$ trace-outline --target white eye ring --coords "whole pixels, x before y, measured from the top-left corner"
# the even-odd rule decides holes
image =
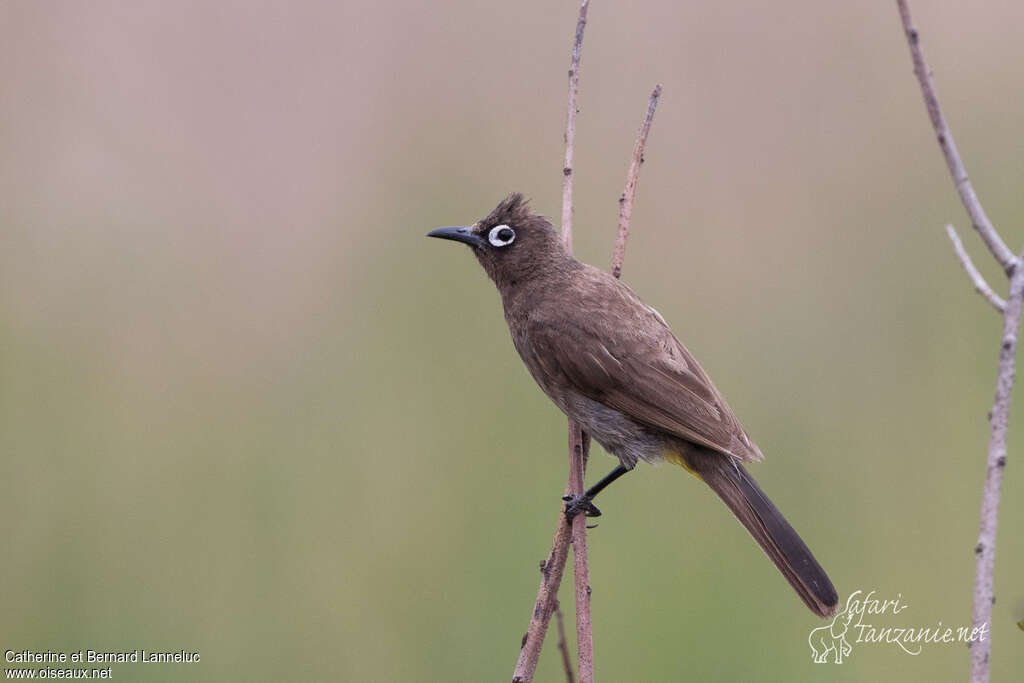
[[[502,224],[494,227],[489,231],[488,239],[491,244],[496,247],[502,247],[512,243],[515,239],[515,232],[507,225]]]

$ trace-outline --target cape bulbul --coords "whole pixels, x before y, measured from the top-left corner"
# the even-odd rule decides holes
[[[520,194],[512,194],[473,226],[441,228],[428,235],[468,244],[500,293],[513,342],[533,378],[558,407],[619,460],[619,466],[582,496],[568,497],[567,514],[601,514],[591,501],[599,492],[642,460],[653,464],[665,460],[680,465],[709,485],[741,522],[812,611],[823,618],[835,614],[838,598],[832,583],[805,544],[741,464],[764,458],[701,366],[673,334],[662,317],[620,281],[605,272],[575,260],[545,217],[534,215]]]

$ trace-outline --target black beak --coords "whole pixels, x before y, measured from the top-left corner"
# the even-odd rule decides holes
[[[472,227],[446,227],[433,230],[426,235],[432,237],[457,241],[467,244],[474,247],[481,247],[485,244],[484,240],[473,232]]]

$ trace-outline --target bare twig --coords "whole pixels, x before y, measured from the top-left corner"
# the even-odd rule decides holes
[[[573,539],[577,586],[581,577],[589,585],[586,550],[586,524],[584,515],[577,515],[572,526],[567,523],[563,509],[560,513],[551,552],[543,570],[544,574],[529,626],[513,676],[513,683],[528,683],[532,680],[553,609],[568,553],[568,543]],[[563,172],[562,238],[571,252],[572,246],[572,215],[573,169],[576,116],[578,109],[579,70],[582,43],[586,22],[589,0],[582,0],[578,16],[569,73],[568,106],[565,137],[565,158]],[[589,443],[589,439],[571,419],[569,425],[569,446],[570,471],[567,493],[582,493]],[[580,615],[581,604],[577,603],[577,625],[581,683],[590,683],[593,679],[592,635],[590,634],[589,599],[582,608],[586,610],[585,618]],[[589,632],[581,634],[580,629],[584,624]],[[585,661],[583,648],[588,648]]]
[[[567,683],[575,683],[575,677],[568,649],[565,633],[563,617],[559,604],[556,600],[555,611],[558,635],[559,636],[558,645],[562,658]]]
[[[532,613],[528,630],[524,637],[520,653],[512,679],[513,683],[528,683],[532,681],[551,617],[557,604],[557,596],[567,558],[569,542],[571,537],[571,527],[567,524],[563,509],[559,516],[551,551],[546,560],[541,561],[540,566],[542,578],[538,594]]]
[[[565,137],[565,153],[563,171],[563,196],[561,226],[563,240],[571,250],[572,240],[572,231],[573,205],[572,201],[573,185],[574,148],[576,127],[575,122],[578,109],[579,72],[582,42],[586,23],[589,0],[582,0],[579,12],[569,72],[568,104]]]
[[[576,613],[578,668],[581,683],[591,683],[593,679],[593,643],[589,596],[590,590],[585,515],[577,515],[572,522],[572,536],[574,563],[574,579],[576,590]],[[579,12],[569,74],[568,100],[565,139],[565,159],[563,170],[562,237],[568,249],[572,251],[573,227],[573,175],[576,117],[578,110],[579,75],[581,52],[589,0],[582,0]],[[569,493],[574,494],[583,494],[589,446],[589,438],[575,422],[570,420],[568,424],[569,444]]]
[[[974,226],[1010,280],[1008,299],[1004,302],[991,290],[972,263],[952,226],[946,228],[959,258],[977,290],[994,306],[1003,313],[1003,329],[1000,347],[994,402],[990,415],[991,428],[982,498],[978,542],[975,547],[976,563],[972,615],[973,627],[983,633],[990,632],[994,596],[993,585],[994,559],[1001,485],[1007,457],[1007,437],[1010,402],[1015,376],[1015,360],[1024,294],[1024,268],[1018,267],[1024,258],[1024,253],[1019,258],[1011,252],[988,219],[969,181],[936,97],[930,71],[924,59],[906,0],[896,0],[917,76],[931,121],[958,192]],[[984,683],[989,680],[991,643],[990,636],[971,643],[970,683]]]
[[[578,663],[581,683],[592,683],[594,679],[591,610],[591,591],[587,561],[586,517],[580,513],[573,520],[574,573],[577,611]],[[620,278],[629,232],[632,207],[645,145],[661,90],[660,83],[652,92],[645,117],[638,134],[625,188],[620,198],[620,210],[617,236],[613,251],[612,270],[613,277]],[[585,470],[588,456],[589,436],[570,420],[569,429],[570,459],[570,490],[574,493],[583,493]]]
[[[994,401],[990,419],[991,427],[981,508],[978,542],[975,548],[976,568],[972,620],[974,628],[986,628],[990,631],[994,593],[993,576],[1001,485],[1007,457],[1007,438],[1011,395],[1015,378],[1015,360],[1024,294],[1024,269],[1017,268],[1010,277],[1010,287],[1004,314]],[[971,683],[986,683],[989,679],[989,663],[991,647],[991,637],[971,642]]]
[[[576,611],[578,667],[580,683],[592,683],[594,679],[592,622],[591,618],[590,599],[591,591],[589,580],[586,516],[578,513],[572,520],[572,533]],[[581,429],[579,425],[570,419],[569,425],[570,479],[569,489],[572,494],[581,494],[584,490],[584,481],[590,442],[589,435]]]
[[[1000,312],[1005,311],[1006,302],[993,291],[973,263],[953,225],[950,224],[946,226],[947,233],[961,264],[971,280],[976,290],[980,294]]]
[[[628,236],[632,210],[640,168],[644,161],[644,149],[658,101],[661,94],[661,85],[657,84],[651,94],[648,106],[634,146],[633,155],[624,190],[619,199],[619,217],[618,230],[613,252],[611,271],[614,277],[620,278]]]
[[[941,110],[932,80],[932,74],[925,61],[920,44],[918,31],[913,24],[908,5],[906,0],[896,0],[914,65],[914,71],[920,85],[930,119],[957,191],[972,223],[996,260],[1008,274],[1016,265],[1017,259],[1001,238],[989,220],[974,190],[960,157],[951,132]]]
[[[574,563],[574,578],[576,590],[576,613],[578,668],[581,683],[591,683],[593,679],[593,644],[589,594],[589,573],[586,536],[586,517],[578,514],[572,521],[572,536]],[[579,75],[581,51],[589,0],[582,0],[579,12],[569,74],[568,100],[565,139],[565,157],[563,172],[562,237],[568,249],[572,251],[573,229],[573,175],[576,117],[578,110]],[[589,445],[589,438],[575,422],[570,420],[568,425],[569,443],[569,492],[574,495],[583,493]]]
[[[592,624],[585,515],[577,514],[569,526],[562,508],[548,561],[542,563],[542,582],[513,677],[513,683],[527,683],[532,680],[552,613],[558,610],[557,593],[563,575],[569,540],[573,543],[579,681],[583,683],[593,683],[594,677]],[[571,253],[572,247],[573,189],[573,166],[576,116],[578,110],[579,69],[581,49],[589,0],[582,0],[579,12],[569,74],[569,88],[565,140],[565,160],[563,171],[562,238]],[[620,199],[619,229],[613,253],[612,272],[617,279],[621,274],[633,202],[645,145],[661,89],[659,84],[652,93],[647,112],[638,135],[625,189]],[[583,494],[590,441],[589,435],[570,419],[568,427],[570,472],[567,493]],[[559,609],[558,613],[559,643],[568,682],[573,683],[573,675]]]

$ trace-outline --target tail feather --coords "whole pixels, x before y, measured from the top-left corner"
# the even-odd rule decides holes
[[[839,598],[832,583],[807,546],[753,479],[741,465],[716,453],[701,453],[687,458],[690,466],[718,495],[758,543],[809,608],[820,617],[826,618],[835,614]]]

